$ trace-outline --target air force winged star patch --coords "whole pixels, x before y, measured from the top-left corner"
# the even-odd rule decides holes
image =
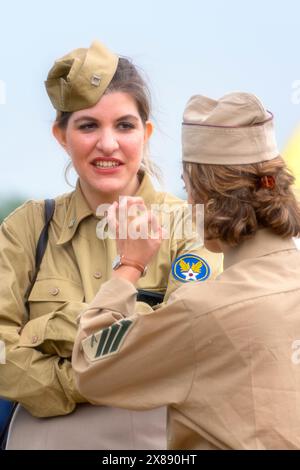
[[[82,341],[83,350],[87,356],[90,361],[96,361],[107,357],[118,352],[121,346],[133,323],[133,320],[124,319],[113,324],[109,327],[103,329]]]
[[[202,258],[197,255],[191,254],[186,254],[179,257],[173,262],[172,267],[172,272],[174,279],[183,282],[197,281],[201,281],[205,280],[209,277],[210,273],[210,268],[207,262]]]

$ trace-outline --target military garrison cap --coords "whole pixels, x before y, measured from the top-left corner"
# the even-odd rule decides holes
[[[118,63],[118,56],[111,52],[102,44],[95,40],[88,49],[82,48],[74,50],[56,61],[49,72],[45,85],[50,99],[55,109],[59,111],[73,112],[90,107],[96,104],[104,93],[112,79],[116,71]]]
[[[276,158],[279,154],[274,131],[273,116],[263,105],[257,97],[250,93],[232,92],[216,100],[200,95],[193,96],[188,102],[184,111],[182,131],[183,161],[195,163],[214,164],[247,164],[265,161]]]

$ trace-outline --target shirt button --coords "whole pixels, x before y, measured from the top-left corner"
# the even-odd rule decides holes
[[[102,273],[98,271],[94,273],[94,278],[96,279],[100,279],[102,277]]]
[[[70,220],[68,227],[71,228],[73,227],[76,221],[76,219],[74,218]]]
[[[38,337],[37,336],[33,336],[32,339],[32,344],[36,344],[38,341]]]
[[[60,289],[56,287],[52,288],[49,290],[49,292],[50,294],[54,296],[58,295],[58,294],[60,291]]]

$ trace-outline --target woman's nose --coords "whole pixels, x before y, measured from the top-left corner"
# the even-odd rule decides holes
[[[104,154],[109,155],[119,148],[119,144],[117,139],[113,132],[109,131],[104,131],[102,130],[100,134],[96,145],[97,149],[103,152]]]

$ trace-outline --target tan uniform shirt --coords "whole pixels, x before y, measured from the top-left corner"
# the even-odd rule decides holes
[[[300,254],[292,239],[284,240],[264,229],[259,231],[254,238],[227,252],[224,257],[225,269],[217,280],[190,284],[176,291],[166,306],[148,314],[135,313],[135,287],[130,283],[120,279],[108,281],[88,310],[82,315],[80,330],[74,347],[73,364],[80,392],[94,403],[142,410],[169,404],[168,437],[168,448],[176,449],[300,449]],[[118,331],[114,342],[114,328]]]
[[[34,272],[36,244],[44,224],[44,202],[30,201],[19,208],[4,221],[0,228],[0,340],[6,344],[6,365],[0,365],[0,396],[20,402],[33,416],[42,417],[65,415],[71,413],[78,403],[85,402],[76,389],[70,360],[77,328],[76,320],[80,312],[87,307],[103,283],[111,277],[111,263],[116,254],[115,241],[109,239],[101,240],[96,237],[96,226],[99,221],[89,208],[78,184],[74,192],[56,198],[56,209],[49,231],[49,241],[36,282],[29,298],[30,310],[30,321],[28,321],[24,305],[24,295]],[[172,238],[165,241],[158,255],[149,268],[147,276],[140,281],[139,288],[160,292],[167,290],[167,296],[181,284],[169,278],[172,260],[195,244],[195,240],[176,240]],[[182,205],[182,201],[168,194],[155,191],[148,177],[144,176],[137,194],[143,197],[147,203]],[[198,247],[192,250],[208,260],[213,272],[213,277],[220,268],[221,259]],[[140,304],[140,309],[148,308],[144,304]]]

